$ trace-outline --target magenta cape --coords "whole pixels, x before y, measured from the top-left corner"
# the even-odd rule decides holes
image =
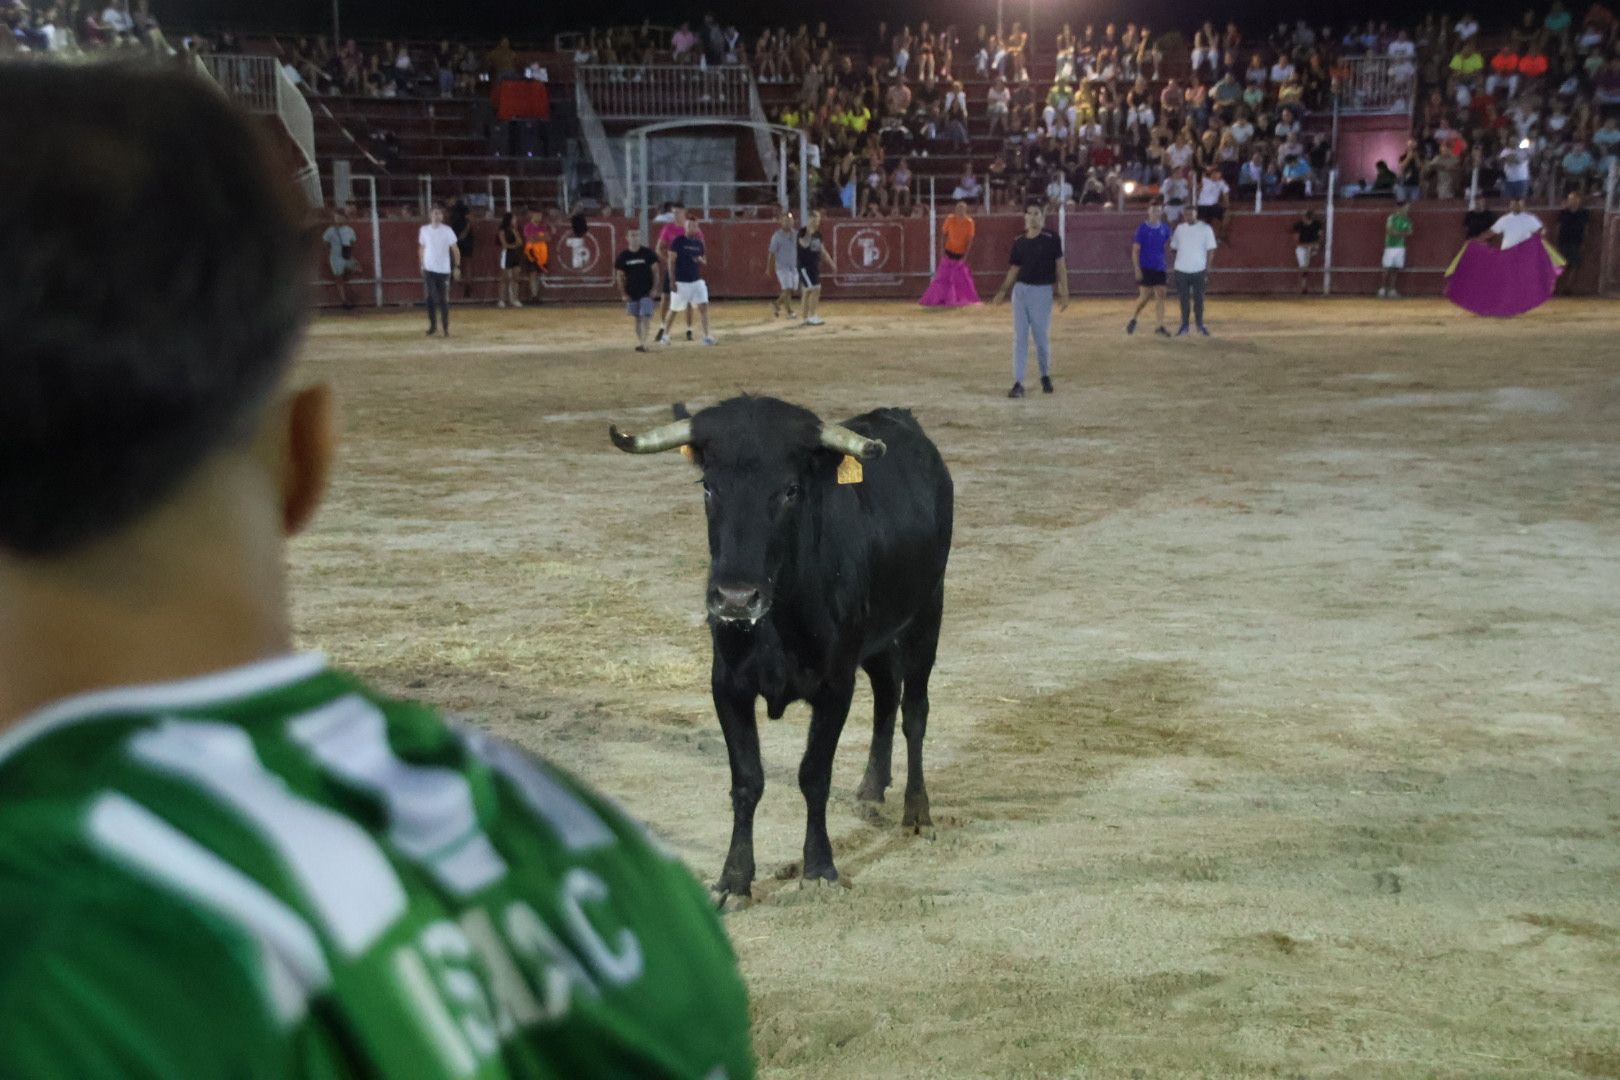
[[[1468,241],[1448,271],[1446,295],[1454,304],[1477,315],[1492,317],[1512,317],[1531,311],[1551,297],[1562,262],[1538,236],[1503,251],[1479,241]]]
[[[934,277],[918,303],[925,306],[958,307],[978,305],[981,301],[965,261],[944,257],[940,261]]]

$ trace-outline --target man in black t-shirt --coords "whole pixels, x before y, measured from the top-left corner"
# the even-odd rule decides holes
[[[1307,270],[1313,258],[1320,251],[1323,223],[1316,215],[1314,208],[1306,208],[1301,217],[1290,227],[1296,238],[1295,256],[1300,273],[1300,291],[1302,295],[1308,293]]]
[[[656,306],[656,271],[658,260],[656,253],[645,245],[640,229],[630,229],[627,235],[627,249],[619,253],[614,264],[615,280],[630,315],[634,318],[638,352],[647,352],[647,336]]]
[[[1001,303],[1011,287],[1014,323],[1014,339],[1012,357],[1014,383],[1007,396],[1021,399],[1024,395],[1023,379],[1027,365],[1028,338],[1033,334],[1043,393],[1051,393],[1049,334],[1055,287],[1060,311],[1066,310],[1069,300],[1067,273],[1061,240],[1052,232],[1044,228],[1045,212],[1040,205],[1032,205],[1025,210],[1025,232],[1014,241],[1009,260],[1010,265],[1003,283],[992,300],[992,305]]]
[[[1586,234],[1590,213],[1584,206],[1583,195],[1577,190],[1571,190],[1567,195],[1565,205],[1560,211],[1557,224],[1556,248],[1567,264],[1558,279],[1557,290],[1567,296],[1572,288],[1574,278],[1581,265]]]

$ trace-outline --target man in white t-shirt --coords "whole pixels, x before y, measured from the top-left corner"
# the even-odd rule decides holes
[[[1502,150],[1499,155],[1503,173],[1502,187],[1504,196],[1513,201],[1519,201],[1529,195],[1531,148],[1523,144],[1529,140],[1522,140],[1520,145],[1510,146]]]
[[[432,336],[442,323],[443,336],[449,337],[449,285],[452,275],[459,281],[461,270],[461,255],[455,231],[445,224],[443,209],[435,205],[430,212],[430,222],[419,229],[418,242],[419,266],[423,275],[429,321],[427,336]]]
[[[1525,211],[1523,199],[1515,199],[1510,204],[1509,211],[1498,219],[1491,227],[1490,232],[1498,237],[1501,249],[1508,250],[1530,239],[1543,231],[1544,225],[1539,216]]]
[[[1226,211],[1230,201],[1230,187],[1218,169],[1212,167],[1205,170],[1196,188],[1197,220],[1210,224],[1224,235]]]
[[[1175,228],[1170,240],[1170,247],[1176,253],[1173,266],[1181,311],[1181,324],[1176,336],[1186,336],[1189,331],[1189,315],[1195,315],[1197,330],[1201,336],[1210,336],[1204,322],[1204,301],[1213,251],[1219,246],[1214,231],[1206,221],[1182,222]]]

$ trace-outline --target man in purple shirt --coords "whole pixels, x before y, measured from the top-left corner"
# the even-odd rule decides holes
[[[1128,335],[1135,332],[1139,317],[1151,299],[1155,302],[1157,323],[1156,334],[1166,337],[1171,336],[1165,322],[1165,307],[1167,267],[1164,250],[1171,234],[1170,228],[1163,220],[1163,207],[1155,200],[1148,207],[1148,220],[1138,226],[1132,244],[1132,261],[1138,288],[1138,304],[1126,328]]]

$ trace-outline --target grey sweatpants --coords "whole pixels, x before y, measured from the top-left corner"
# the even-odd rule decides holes
[[[1049,335],[1053,302],[1053,286],[1015,283],[1012,294],[1014,337],[1012,356],[1014,382],[1022,384],[1027,367],[1028,338],[1033,334],[1040,373],[1044,377],[1050,375],[1050,356]]]
[[[1189,326],[1189,306],[1196,319],[1196,325],[1202,326],[1204,322],[1204,301],[1208,278],[1208,270],[1195,273],[1176,272],[1176,287],[1180,305],[1182,327]]]
[[[441,318],[443,327],[447,332],[449,328],[449,307],[448,292],[451,274],[424,271],[423,275],[430,329],[437,328]]]

